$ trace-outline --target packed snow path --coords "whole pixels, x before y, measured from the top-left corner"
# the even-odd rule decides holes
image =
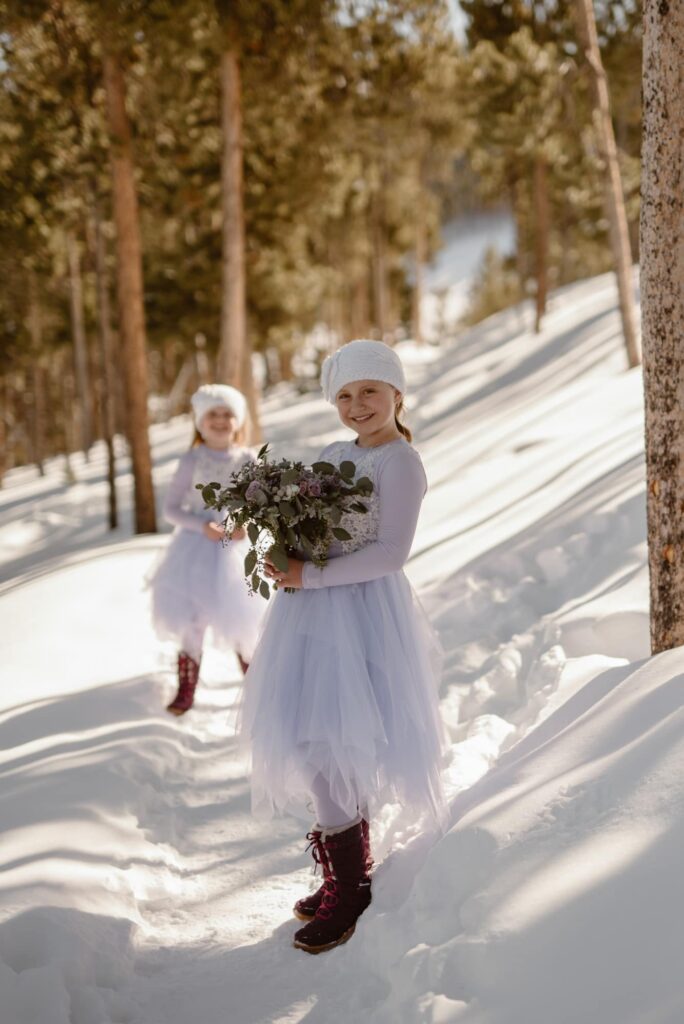
[[[0,549],[6,582],[0,585],[4,681],[1,719],[2,908],[0,922],[0,1024],[242,1024],[363,1020],[376,1024],[682,1024],[684,993],[678,963],[681,951],[682,745],[680,652],[648,661],[643,492],[641,385],[638,372],[625,373],[612,279],[605,276],[555,294],[543,334],[531,335],[519,309],[500,314],[443,348],[403,348],[412,385],[410,419],[431,483],[409,572],[446,647],[442,706],[452,742],[448,779],[454,825],[445,837],[421,833],[394,808],[376,828],[378,851],[394,850],[377,869],[373,902],[348,946],[316,959],[291,948],[291,904],[311,883],[301,824],[293,820],[260,823],[250,816],[248,776],[235,753],[229,711],[239,685],[238,667],[210,651],[195,709],[177,722],[161,710],[172,689],[172,650],[159,648],[150,633],[143,580],[166,538],[131,538],[125,525],[112,538],[103,531],[106,495],[101,452],[77,466],[78,484],[66,487],[58,461],[40,481],[30,469],[14,471],[0,495]],[[319,399],[284,388],[265,402],[265,432],[277,451],[309,458],[340,433],[334,412]],[[186,419],[153,430],[157,484],[161,492],[190,433]],[[130,502],[130,479],[124,472],[119,485],[124,504]]]

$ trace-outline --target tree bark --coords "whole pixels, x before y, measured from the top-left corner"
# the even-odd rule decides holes
[[[599,48],[593,4],[593,0],[574,0],[580,37],[590,69],[594,96],[594,121],[598,144],[604,165],[605,185],[605,201],[609,224],[609,231],[618,288],[619,302],[624,338],[629,366],[634,367],[640,364],[641,359],[632,282],[632,260],[617,149],[610,111],[610,100],[607,80]]]
[[[137,533],[156,532],[156,518],[152,480],[147,401],[148,391],[148,375],[143,297],[142,259],[137,198],[135,185],[130,126],[125,103],[125,82],[119,56],[104,48],[103,65],[108,127],[110,136],[114,217],[117,231],[118,297],[128,416],[128,436],[130,445],[135,489],[135,529]]]
[[[535,333],[539,333],[541,329],[541,323],[546,310],[548,287],[549,219],[548,170],[546,160],[542,154],[536,154],[534,164],[534,197],[535,219],[535,272],[536,282]]]
[[[240,70],[237,38],[226,29],[226,45],[221,55],[220,73],[221,79],[223,145],[222,164],[223,247],[222,260],[222,293],[218,371],[220,380],[237,387],[242,385],[243,358],[246,342],[245,232],[243,202],[243,161],[241,91]]]
[[[105,242],[100,213],[97,202],[93,201],[92,225],[93,229],[93,245],[96,280],[98,324],[100,346],[101,392],[102,398],[101,409],[103,436],[107,450],[108,482],[108,524],[112,531],[118,527],[118,507],[116,487],[116,465],[114,441],[116,430],[116,376],[114,368],[114,348],[111,325],[111,318]]]
[[[653,653],[684,644],[684,167],[684,6],[663,0],[644,0],[643,109],[643,157],[641,223],[641,283],[646,432],[648,537],[651,605],[651,640]]]

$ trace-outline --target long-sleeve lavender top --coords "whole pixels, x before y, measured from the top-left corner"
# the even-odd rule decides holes
[[[352,540],[341,545],[342,553],[332,558],[322,570],[307,562],[303,570],[303,587],[307,589],[366,582],[401,570],[408,558],[415,533],[419,512],[427,486],[426,478],[421,459],[417,452],[404,438],[389,443],[371,448],[361,448],[353,441],[335,443],[324,450],[319,458],[339,466],[342,461],[349,460],[356,464],[356,477],[367,476],[373,481],[374,491],[367,502],[369,510],[366,514],[350,513],[343,517],[341,524],[352,536]]]
[[[207,522],[221,522],[224,514],[205,507],[201,494],[196,488],[196,484],[217,481],[223,486],[227,485],[232,474],[248,461],[253,461],[253,454],[247,449],[235,446],[225,451],[210,449],[202,444],[189,450],[181,457],[166,494],[163,506],[163,514],[166,520],[177,527],[201,534]]]

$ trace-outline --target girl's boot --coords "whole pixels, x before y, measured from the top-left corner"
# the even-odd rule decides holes
[[[200,661],[195,661],[187,652],[181,651],[178,655],[178,690],[172,702],[167,706],[167,710],[174,715],[180,716],[189,710],[193,705],[195,690],[198,682],[200,665]]]
[[[339,831],[321,833],[318,842],[318,853],[327,875],[323,887],[324,891],[318,908],[313,919],[295,934],[294,946],[310,953],[316,954],[332,948],[348,940],[354,932],[356,922],[371,901],[370,882],[366,874],[366,851],[361,822]]]
[[[301,920],[310,920],[314,918],[324,895],[329,874],[325,860],[319,855],[318,850],[321,839],[321,830],[314,830],[306,836],[315,862],[314,874],[319,863],[323,871],[323,883],[315,892],[297,901],[293,908],[294,916]],[[365,871],[362,884],[370,887],[370,874],[374,863],[371,854],[369,834],[369,822],[364,818],[361,823],[365,852]]]
[[[244,659],[240,653],[237,653],[237,658],[244,677],[249,669],[249,663]]]

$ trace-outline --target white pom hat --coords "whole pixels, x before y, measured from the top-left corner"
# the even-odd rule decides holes
[[[372,340],[360,339],[345,344],[324,360],[321,371],[321,385],[325,399],[334,405],[338,393],[345,385],[358,380],[373,380],[385,382],[397,389],[403,397],[406,390],[406,383],[403,367],[397,354],[386,343]]]
[[[246,399],[242,393],[232,386],[220,384],[207,384],[200,387],[191,398],[191,404],[197,429],[199,430],[201,421],[208,411],[214,408],[225,408],[231,411],[237,420],[238,429],[243,426],[246,417],[247,407]]]

